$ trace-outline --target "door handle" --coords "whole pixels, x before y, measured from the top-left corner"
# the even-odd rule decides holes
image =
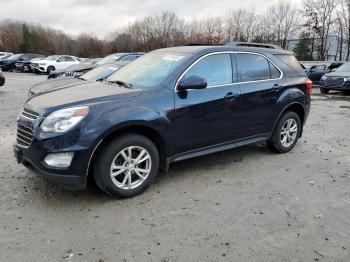
[[[230,92],[226,94],[224,98],[227,100],[232,101],[236,99],[239,95],[238,93],[234,93]]]
[[[273,87],[274,91],[280,91],[283,87],[283,86],[276,83],[276,85],[275,83]]]

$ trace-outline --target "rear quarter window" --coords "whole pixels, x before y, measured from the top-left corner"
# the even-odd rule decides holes
[[[305,76],[305,74],[304,70],[297,59],[296,59],[294,55],[284,54],[279,54],[274,56],[281,61],[285,66],[286,67],[285,74],[287,78],[297,78],[303,76]]]

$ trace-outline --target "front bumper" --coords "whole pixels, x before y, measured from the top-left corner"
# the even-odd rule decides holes
[[[14,145],[14,151],[15,157],[18,163],[25,166],[34,173],[50,182],[63,188],[69,190],[82,190],[86,189],[87,185],[87,176],[80,176],[68,174],[62,174],[56,173],[52,171],[48,171],[44,170],[40,167],[33,161],[25,155],[24,155],[22,150]]]
[[[87,185],[88,173],[90,158],[93,152],[93,144],[86,142],[80,142],[78,133],[73,131],[64,135],[45,139],[38,139],[35,136],[28,148],[17,143],[13,146],[15,157],[18,163],[23,165],[38,175],[57,185],[69,190],[81,190],[86,189]],[[73,152],[74,156],[69,167],[65,168],[52,167],[47,165],[44,160],[48,154],[63,153],[65,152]],[[23,123],[21,119],[18,123]]]
[[[326,84],[325,81],[321,80],[319,84],[320,88],[322,88],[326,90],[330,90],[345,91],[350,91],[350,81],[346,81],[341,85],[333,85],[331,86]]]

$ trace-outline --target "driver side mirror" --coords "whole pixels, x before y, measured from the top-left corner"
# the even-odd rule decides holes
[[[182,80],[181,80],[178,86],[178,90],[182,91],[190,89],[203,89],[207,87],[207,83],[206,79],[201,77],[195,76],[191,76],[187,78]]]

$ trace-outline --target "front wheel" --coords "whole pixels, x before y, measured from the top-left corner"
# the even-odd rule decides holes
[[[294,112],[287,112],[283,114],[278,122],[273,134],[270,140],[268,140],[268,144],[272,150],[278,153],[286,153],[292,150],[296,144],[300,135],[302,126],[300,118],[298,114]]]
[[[124,198],[135,196],[143,192],[146,188],[150,186],[158,173],[159,167],[159,154],[157,148],[152,141],[142,135],[134,134],[127,134],[113,140],[100,151],[94,166],[94,178],[96,183],[100,188],[102,190],[111,195]]]
[[[54,71],[55,71],[55,67],[51,66],[50,65],[47,69],[47,73],[49,74]]]

